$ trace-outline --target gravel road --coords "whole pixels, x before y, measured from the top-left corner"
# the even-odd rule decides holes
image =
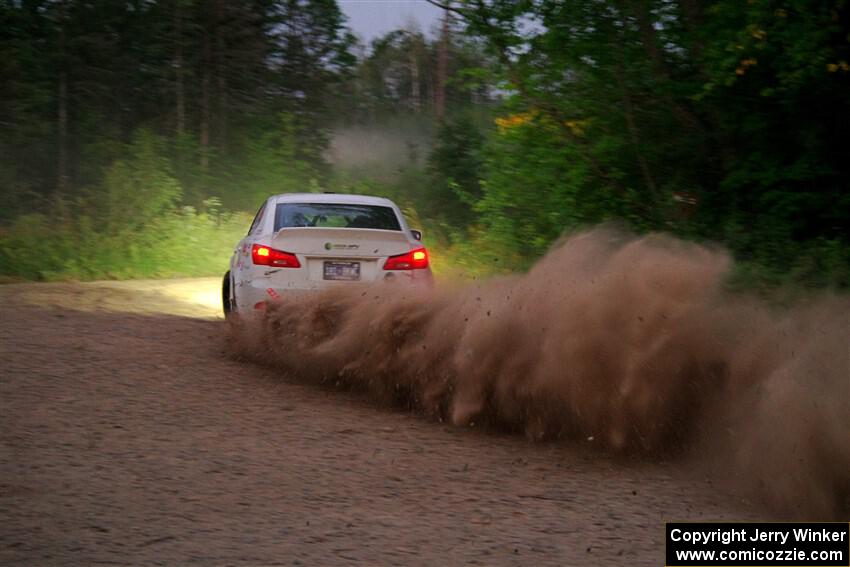
[[[716,486],[688,465],[616,459],[596,452],[591,444],[533,444],[522,438],[452,427],[372,404],[356,395],[299,383],[271,369],[233,360],[224,353],[224,323],[218,316],[216,279],[79,284],[16,284],[0,286],[0,565],[663,565],[665,520],[750,520],[765,514]]]

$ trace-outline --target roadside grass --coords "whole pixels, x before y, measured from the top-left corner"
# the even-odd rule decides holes
[[[246,212],[224,212],[217,206],[201,211],[185,206],[170,210],[137,229],[112,231],[100,228],[93,217],[68,215],[54,210],[47,214],[36,213],[20,216],[9,225],[0,228],[0,283],[20,281],[75,281],[217,276],[225,272],[234,246],[243,237],[253,215]],[[850,288],[850,251],[832,241],[818,241],[803,249],[787,251],[787,270],[777,270],[775,262],[756,257],[736,261],[726,283],[731,291],[750,292],[775,299],[780,303],[791,302],[815,289],[845,292]],[[432,268],[439,280],[460,282],[526,271],[534,261],[519,255],[488,231],[471,228],[464,238],[439,238],[439,230],[430,230],[417,218],[414,224],[425,227],[425,243],[430,252]],[[405,210],[406,216],[415,215],[415,211]]]
[[[225,272],[234,246],[243,235],[251,220],[249,213],[216,213],[200,212],[190,207],[184,207],[165,214],[138,230],[110,232],[96,230],[94,221],[90,217],[60,218],[36,213],[18,217],[10,226],[0,229],[0,279],[8,281],[21,280],[48,281],[187,277],[219,275]]]

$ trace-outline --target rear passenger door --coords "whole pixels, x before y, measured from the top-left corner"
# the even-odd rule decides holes
[[[261,230],[268,206],[268,201],[265,201],[260,207],[246,235],[239,243],[237,248],[234,252],[235,264],[233,267],[234,279],[237,286],[240,286],[244,283],[250,281],[253,266],[251,254],[252,247],[258,236]]]

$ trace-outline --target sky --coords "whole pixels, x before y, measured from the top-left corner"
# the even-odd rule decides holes
[[[349,26],[367,45],[374,39],[390,31],[401,28],[406,27],[415,22],[421,31],[428,33],[435,26],[442,16],[440,9],[423,0],[338,0],[339,5],[347,17]]]

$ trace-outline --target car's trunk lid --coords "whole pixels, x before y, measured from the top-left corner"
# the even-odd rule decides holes
[[[292,253],[303,255],[307,270],[307,279],[316,282],[333,280],[342,281],[373,281],[385,276],[382,267],[383,259],[390,256],[406,253],[411,249],[411,245],[403,232],[371,229],[298,227],[281,229],[273,236],[272,247]]]
[[[402,254],[410,250],[410,244],[402,231],[393,231],[369,229],[341,228],[283,228],[273,236],[272,247],[289,252],[314,257],[359,258],[376,258]]]

